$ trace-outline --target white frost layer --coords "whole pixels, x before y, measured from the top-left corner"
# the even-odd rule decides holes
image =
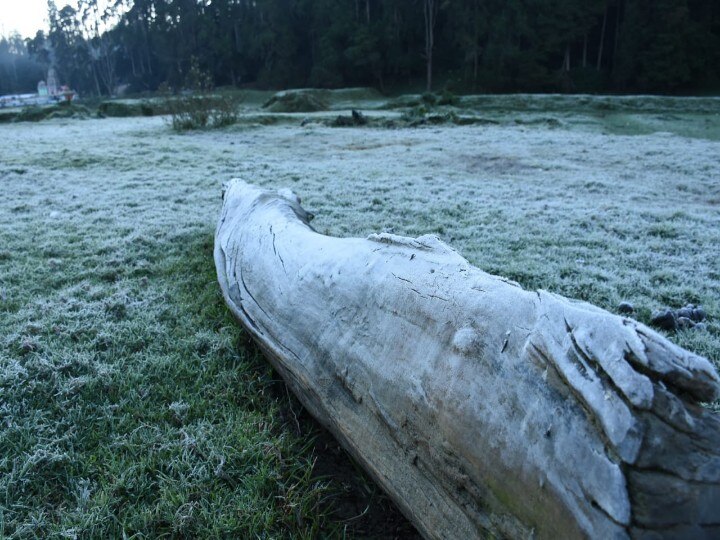
[[[545,288],[613,309],[621,299],[647,309],[689,301],[703,303],[710,314],[720,312],[720,211],[720,142],[661,134],[634,136],[608,135],[588,116],[571,129],[516,125],[420,128],[416,129],[342,129],[313,126],[234,127],[218,131],[175,135],[161,118],[66,120],[0,125],[0,235],[22,234],[55,222],[63,225],[47,232],[47,243],[62,243],[61,228],[89,222],[123,227],[127,237],[149,235],[171,236],[199,227],[212,231],[219,206],[220,185],[237,175],[267,187],[290,187],[304,195],[304,206],[316,214],[315,228],[339,236],[362,236],[381,231],[411,236],[435,232],[478,267],[513,278],[529,288]],[[720,360],[719,331],[710,324],[710,333],[678,335],[680,344]]]

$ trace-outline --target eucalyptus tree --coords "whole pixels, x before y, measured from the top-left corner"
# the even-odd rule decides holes
[[[114,24],[118,11],[119,3],[104,3],[102,8],[98,0],[77,0],[78,10],[83,29],[85,42],[91,61],[92,71],[98,94],[104,93],[109,95],[113,94],[117,85],[116,64],[116,54],[119,49],[119,44],[113,42],[112,36],[109,31],[109,25]]]
[[[93,84],[92,61],[83,34],[80,13],[70,5],[66,5],[58,11],[53,0],[48,0],[48,8],[49,28],[48,39],[51,53],[50,55],[53,66],[56,70],[61,84],[65,84],[80,92],[100,92],[99,84]]]
[[[686,91],[701,87],[720,88],[720,4],[693,0],[460,0],[188,0],[110,0],[107,10],[104,0],[79,0],[78,9],[68,6],[58,10],[50,0],[48,48],[34,39],[27,43],[38,62],[53,62],[62,80],[84,92],[111,93],[118,82],[130,83],[135,90],[154,90],[162,83],[181,88],[194,57],[203,71],[210,73],[216,84],[250,84],[274,88],[305,86],[335,87],[353,85],[393,89],[423,84],[429,91],[440,84],[457,90],[520,91],[598,90]]]
[[[440,0],[422,0],[424,20],[424,35],[425,39],[424,48],[424,54],[426,65],[426,89],[429,93],[432,89],[433,67],[433,54],[435,46],[435,31],[440,5]]]

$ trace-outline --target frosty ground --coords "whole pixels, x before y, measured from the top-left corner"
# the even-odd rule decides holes
[[[334,128],[321,124],[331,113],[271,115],[250,109],[245,122],[219,130],[174,133],[164,118],[62,119],[0,126],[0,536],[37,537],[277,535],[314,536],[321,529],[334,536],[409,530],[392,508],[324,437],[300,410],[223,307],[210,255],[223,182],[235,176],[271,188],[292,187],[314,215],[317,231],[338,236],[364,236],[381,230],[411,236],[434,232],[483,270],[515,279],[528,288],[540,288],[589,301],[614,312],[621,301],[633,302],[636,318],[647,323],[652,309],[702,303],[709,316],[706,330],[679,332],[668,337],[687,348],[720,363],[720,106],[710,100],[700,112],[692,100],[674,100],[671,107],[602,114],[580,107],[567,111],[527,95],[484,114],[483,125]],[[374,111],[391,119],[399,113]]]

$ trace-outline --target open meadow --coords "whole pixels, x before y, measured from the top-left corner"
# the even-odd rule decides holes
[[[235,176],[266,187],[294,189],[315,217],[313,225],[321,234],[361,237],[380,230],[408,236],[435,233],[481,269],[518,281],[521,285],[586,300],[615,313],[623,300],[634,305],[633,317],[649,325],[652,310],[701,303],[708,315],[705,327],[666,334],[672,341],[720,365],[720,99],[563,96],[470,96],[449,103],[424,103],[416,97],[392,99],[346,91],[332,95],[329,110],[310,113],[272,112],[259,106],[267,96],[247,94],[238,123],[220,129],[174,132],[165,117],[60,118],[0,125],[0,538],[296,537],[411,536],[413,528],[303,411],[227,311],[218,287],[212,257],[213,236],[224,182]],[[333,127],[354,106],[370,121],[364,126]]]

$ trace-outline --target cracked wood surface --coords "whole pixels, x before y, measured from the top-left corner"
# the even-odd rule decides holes
[[[554,538],[710,538],[720,536],[720,418],[697,403],[717,399],[720,389],[718,375],[707,360],[678,347],[638,322],[543,291],[525,291],[515,283],[480,271],[433,235],[413,239],[382,233],[364,239],[321,236],[312,229],[297,197],[287,189],[274,193],[237,180],[227,185],[215,243],[215,259],[219,281],[227,304],[305,406],[369,472],[427,538],[523,537]]]

